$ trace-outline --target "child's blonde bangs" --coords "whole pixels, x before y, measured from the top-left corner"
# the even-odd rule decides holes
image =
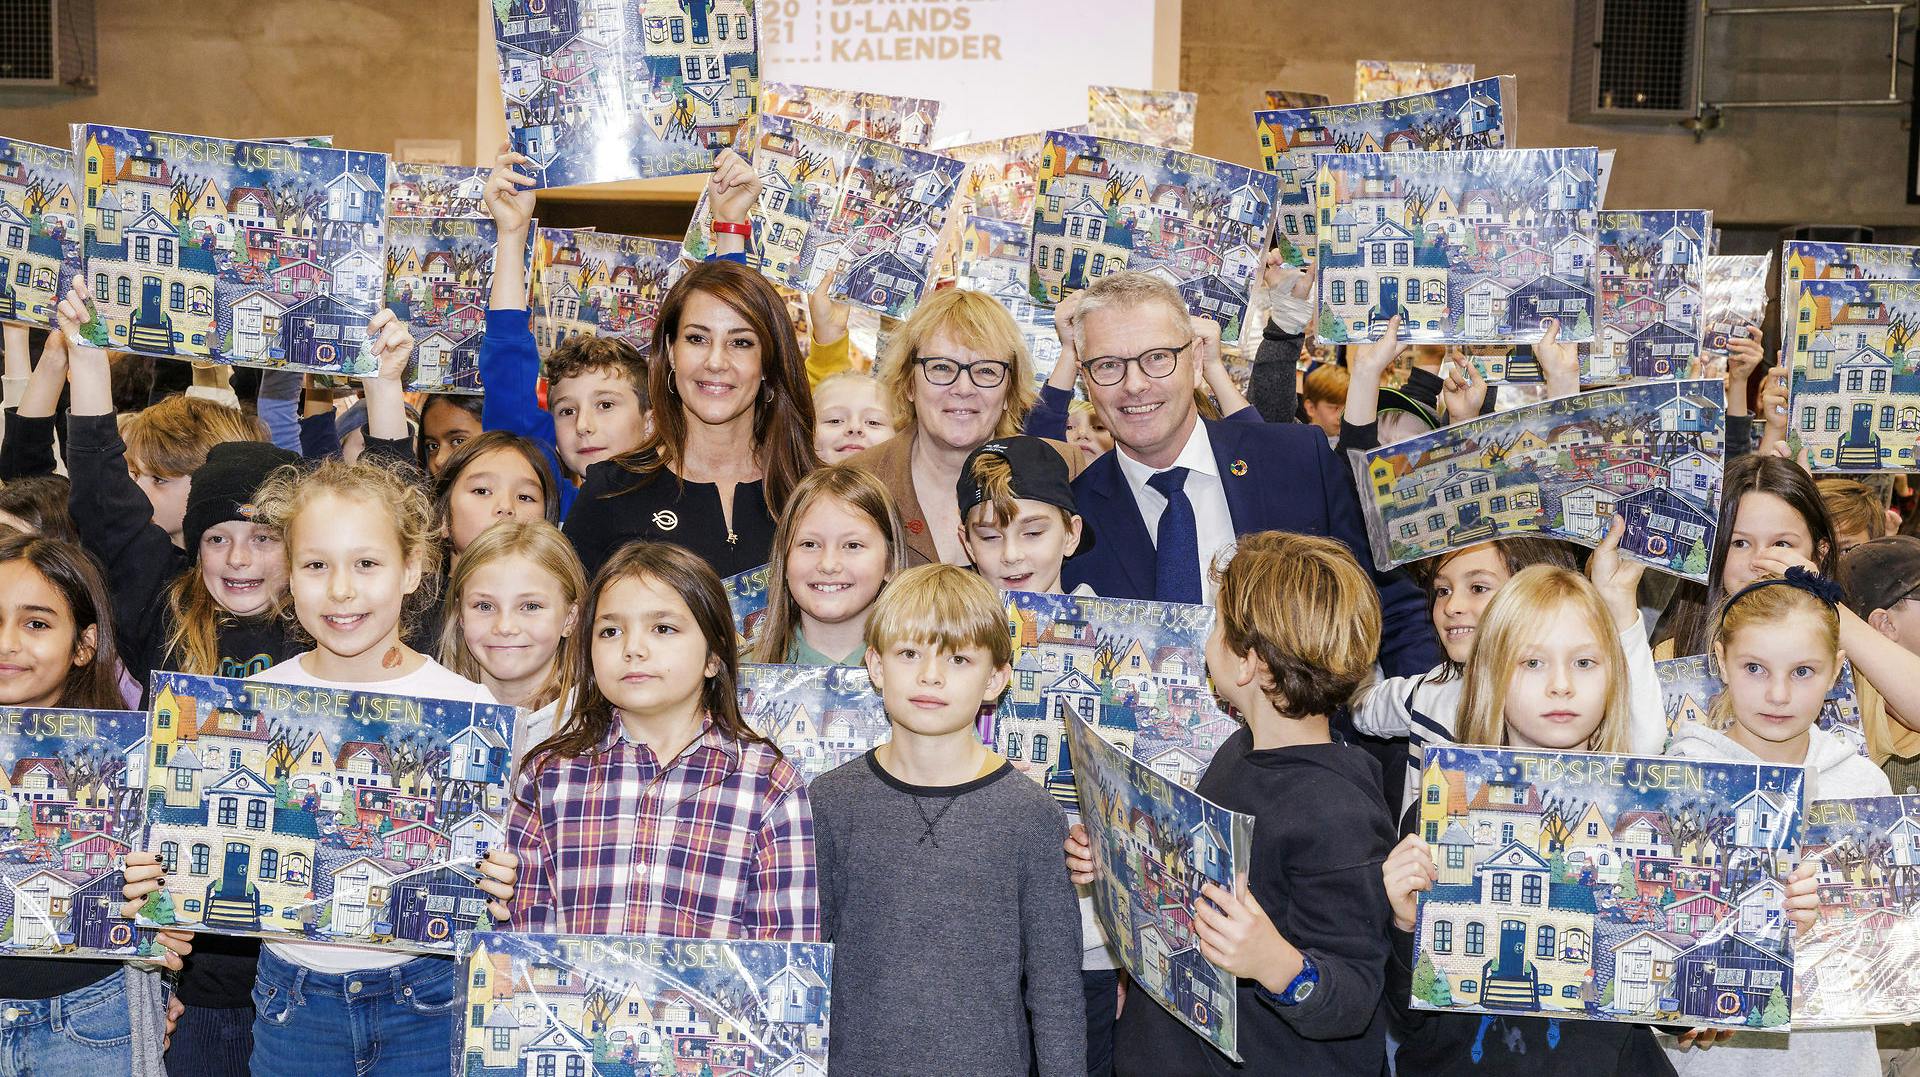
[[[905,570],[888,585],[874,604],[867,623],[866,640],[870,649],[883,654],[900,644],[919,644],[947,654],[978,647],[988,651],[995,666],[1010,666],[1012,646],[1007,611],[996,591],[979,576],[953,565],[929,564]]]

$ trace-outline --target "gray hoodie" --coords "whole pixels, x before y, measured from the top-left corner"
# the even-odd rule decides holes
[[[1813,1077],[1876,1077],[1881,1072],[1872,1028],[1811,1030],[1784,1034],[1740,1033],[1716,1047],[1679,1052],[1665,1035],[1661,1037],[1679,1077]],[[1807,750],[1805,800],[1889,795],[1892,790],[1884,773],[1838,738],[1815,727]],[[1667,755],[1692,759],[1757,763],[1759,758],[1724,734],[1690,721],[1677,729]]]

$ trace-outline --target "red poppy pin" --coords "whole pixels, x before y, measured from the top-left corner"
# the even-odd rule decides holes
[[[1236,477],[1244,477],[1248,472],[1248,465],[1244,459],[1236,459],[1230,466],[1230,473]]]
[[[917,535],[923,533],[925,529],[925,522],[920,519],[914,519],[907,522],[906,526],[909,531]]]

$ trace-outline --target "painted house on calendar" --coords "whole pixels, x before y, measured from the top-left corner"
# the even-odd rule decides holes
[[[1671,1021],[1757,1029],[1785,1027],[1793,966],[1786,955],[1785,875],[1798,821],[1799,768],[1684,763],[1710,772],[1681,774],[1672,761],[1596,755],[1546,756],[1506,749],[1433,748],[1422,771],[1420,827],[1436,834],[1438,881],[1422,898],[1416,931],[1415,1004],[1421,1008],[1635,1021]],[[1658,770],[1658,786],[1639,777]]]
[[[149,843],[168,871],[170,885],[142,911],[143,920],[253,933],[444,949],[488,921],[474,861],[503,840],[502,812],[508,763],[506,733],[493,722],[447,716],[439,732],[424,723],[386,728],[289,711],[278,695],[263,705],[246,683],[171,675],[157,684],[150,711],[153,759],[148,782]],[[408,713],[412,703],[361,704],[371,713]]]
[[[1920,373],[1915,367],[1914,334],[1920,323],[1920,285],[1900,281],[1810,280],[1800,287],[1791,336],[1793,435],[1807,448],[1814,471],[1860,472],[1909,469],[1915,465],[1914,442],[1920,435]]]

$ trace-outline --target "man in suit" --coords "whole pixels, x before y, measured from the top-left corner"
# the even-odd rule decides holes
[[[1062,362],[1078,362],[1094,408],[1113,435],[1116,449],[1097,458],[1072,484],[1086,524],[1101,537],[1098,546],[1065,562],[1062,583],[1069,589],[1085,584],[1101,596],[1212,603],[1214,584],[1208,567],[1243,534],[1273,530],[1332,537],[1346,544],[1377,585],[1384,617],[1380,662],[1387,675],[1417,675],[1430,669],[1441,659],[1424,594],[1403,572],[1375,570],[1353,479],[1316,427],[1290,423],[1207,422],[1196,411],[1195,392],[1207,349],[1218,347],[1218,325],[1190,317],[1178,292],[1165,282],[1135,271],[1104,276],[1083,292],[1063,336]]]

